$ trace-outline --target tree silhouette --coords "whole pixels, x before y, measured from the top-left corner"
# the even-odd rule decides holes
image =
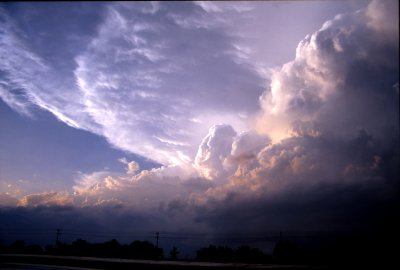
[[[236,250],[235,255],[235,261],[239,262],[248,263],[259,263],[264,262],[266,258],[264,253],[261,250],[247,246],[241,246]]]
[[[170,252],[170,259],[172,260],[176,260],[178,259],[178,255],[179,253],[178,249],[174,246]]]
[[[196,260],[202,261],[219,262],[229,262],[233,260],[234,255],[234,251],[230,248],[227,247],[210,245],[209,247],[198,250],[197,253]]]
[[[273,255],[277,262],[284,263],[297,263],[304,262],[307,258],[305,250],[300,247],[299,245],[292,241],[286,241],[280,240],[275,246],[273,251]]]
[[[129,245],[128,249],[130,254],[132,258],[145,259],[162,259],[163,257],[163,251],[162,249],[155,246],[151,243],[147,241],[134,241]]]

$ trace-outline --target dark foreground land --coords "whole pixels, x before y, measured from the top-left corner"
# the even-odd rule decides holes
[[[26,270],[46,270],[55,269],[59,270],[76,269],[115,269],[119,270],[132,269],[177,269],[181,270],[210,269],[289,269],[326,269],[326,268],[315,266],[289,265],[274,265],[252,264],[224,263],[194,262],[172,261],[148,260],[138,260],[106,258],[80,257],[60,256],[38,255],[4,254],[0,256],[0,269],[5,270],[11,269]]]
[[[172,249],[168,257],[164,256],[163,249],[147,241],[134,241],[130,244],[121,244],[115,239],[101,243],[90,243],[80,238],[69,244],[59,242],[54,246],[47,245],[44,249],[37,245],[25,245],[23,241],[16,241],[10,245],[0,246],[0,270],[51,270],[114,269],[118,270],[133,269],[261,269],[325,269],[329,270],[344,269],[400,269],[399,244],[400,242],[398,232],[393,230],[389,226],[376,232],[354,233],[318,234],[300,238],[280,235],[271,254],[265,254],[261,250],[247,246],[241,246],[237,248],[210,245],[198,250],[193,261],[179,260],[179,252],[176,247]]]

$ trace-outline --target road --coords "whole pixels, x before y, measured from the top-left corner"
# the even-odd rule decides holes
[[[109,269],[119,269],[123,270],[128,269],[169,269],[189,270],[208,269],[216,269],[220,270],[231,269],[270,269],[324,269],[320,267],[316,267],[293,265],[272,265],[250,264],[222,263],[200,262],[168,261],[142,260],[119,259],[109,258],[76,257],[68,256],[29,255],[6,254],[8,255],[0,254],[0,269],[3,270],[82,270]]]
[[[25,264],[11,263],[0,264],[0,269],[3,270],[98,270],[96,269],[92,268],[88,268],[70,267],[64,266],[44,265]]]

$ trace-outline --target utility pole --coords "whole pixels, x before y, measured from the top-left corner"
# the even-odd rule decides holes
[[[159,232],[156,232],[155,235],[156,242],[156,246],[158,249],[159,236]]]
[[[55,246],[58,247],[59,243],[59,236],[61,235],[61,231],[62,230],[58,229],[56,231],[56,241]]]

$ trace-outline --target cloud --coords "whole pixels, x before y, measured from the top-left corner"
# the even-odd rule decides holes
[[[398,31],[373,17],[370,10],[379,3],[373,1],[368,8],[352,14],[342,14],[325,23],[320,30],[308,36],[299,43],[295,59],[273,72],[270,88],[265,91],[259,100],[262,110],[253,133],[260,138],[249,140],[254,146],[244,144],[236,150],[239,144],[228,145],[233,141],[239,142],[241,137],[221,136],[223,149],[230,149],[230,155],[222,154],[229,151],[215,151],[217,157],[223,160],[231,173],[224,177],[230,180],[195,197],[201,219],[205,223],[213,221],[211,226],[223,228],[231,224],[232,231],[248,228],[249,230],[285,227],[289,228],[291,224],[299,224],[299,228],[330,227],[323,221],[336,219],[336,228],[346,228],[346,218],[365,204],[375,207],[388,207],[398,194],[397,178],[399,173],[397,166],[399,151],[394,145],[398,145],[399,128],[398,123],[398,93],[394,86],[398,84],[398,63],[390,59],[398,59]],[[380,7],[376,12],[389,12],[388,16],[395,24],[396,15],[387,8]],[[297,204],[299,210],[309,214],[290,216]],[[352,219],[348,226],[362,226],[362,222]],[[226,172],[227,167],[215,162],[219,167],[219,172]],[[342,198],[342,192],[358,199]],[[203,143],[203,148],[212,137],[210,133]],[[339,210],[347,206],[349,210],[345,215]],[[214,149],[208,146],[205,157],[211,156],[207,151]],[[380,209],[369,217],[376,217]],[[235,153],[245,158],[235,158]],[[368,219],[368,212],[361,219]],[[245,220],[236,226],[239,220]],[[253,218],[255,222],[247,222]],[[316,222],[311,226],[313,218]],[[392,31],[390,35],[386,31]]]
[[[262,120],[264,127],[260,123],[258,127],[267,133],[269,129],[268,122],[272,122],[272,128],[276,126],[273,121],[282,119],[285,124],[280,126],[281,134],[285,133],[295,121],[309,122],[313,125],[319,125],[320,130],[332,134],[347,136],[357,133],[359,129],[364,129],[375,136],[382,136],[382,132],[386,132],[386,128],[399,129],[396,120],[397,110],[395,101],[399,98],[393,87],[398,81],[398,62],[391,60],[398,57],[398,31],[387,26],[387,21],[383,22],[376,19],[377,13],[384,12],[384,8],[375,9],[371,11],[378,3],[373,1],[367,9],[351,14],[342,14],[325,23],[321,29],[305,38],[298,45],[295,59],[274,72],[271,80],[270,91],[265,91],[260,100],[264,113]],[[394,25],[396,16],[387,10],[390,21],[389,25]],[[392,31],[389,39],[386,31],[376,30],[381,27]],[[388,6],[394,4],[390,2]]]
[[[378,30],[378,25],[371,26],[368,22],[373,21],[368,11],[377,3],[373,2],[368,8],[352,14],[342,14],[325,23],[320,30],[308,36],[299,43],[295,60],[284,65],[273,73],[270,87],[260,98],[262,113],[254,130],[272,138],[272,143],[265,139],[252,151],[249,145],[242,151],[242,155],[248,154],[249,158],[243,159],[230,167],[232,174],[228,177],[231,182],[225,186],[206,192],[213,199],[229,198],[233,194],[239,198],[258,195],[262,197],[269,194],[289,194],[297,188],[313,189],[318,184],[374,186],[389,190],[396,185],[394,179],[398,172],[394,165],[399,154],[394,145],[398,145],[398,94],[393,87],[398,81],[398,63],[390,60],[398,57],[398,41],[394,38],[388,38],[387,33]],[[235,158],[224,156],[226,163]],[[392,32],[392,36],[397,37],[399,32]],[[392,12],[384,8],[380,8],[386,12]],[[396,17],[389,13],[388,18]]]
[[[121,161],[120,162],[127,165],[127,173],[129,174],[133,174],[137,171],[140,169],[138,168],[140,168],[138,163],[134,161],[130,161],[129,163],[125,157],[120,159],[117,161]]]
[[[26,78],[33,77],[38,73],[43,73],[48,70],[45,64],[35,54],[24,48],[24,46],[18,37],[18,33],[15,28],[17,27],[11,23],[11,19],[4,10],[0,7],[0,17],[3,23],[1,25],[0,31],[3,33],[0,45],[1,66],[2,74],[0,84],[0,97],[15,110],[26,115],[30,115],[29,108],[29,104],[34,97],[23,91],[24,86],[30,86],[34,91],[37,86],[31,83]],[[25,65],[17,65],[23,63]]]
[[[223,5],[214,3],[207,1],[197,1],[194,3],[198,5],[201,7],[207,12],[212,13],[212,12],[219,13],[228,11],[232,11],[236,13],[245,12],[253,9],[255,8],[248,3],[241,3],[239,4],[233,3],[229,5]]]
[[[271,142],[268,137],[260,135],[252,131],[243,132],[239,134],[229,125],[223,124],[219,124],[210,128],[209,132],[203,140],[199,147],[194,163],[194,168],[198,171],[199,175],[207,179],[215,181],[218,179],[221,183],[226,182],[229,177],[235,172],[240,164],[245,163],[249,160],[253,160],[261,149],[262,149]]]
[[[103,24],[99,26],[99,34],[92,41],[86,51],[76,57],[78,67],[74,72],[84,98],[85,110],[102,128],[102,134],[112,143],[124,149],[150,157],[165,164],[177,164],[192,160],[203,135],[219,118],[213,115],[222,115],[221,119],[230,117],[233,121],[232,125],[244,125],[241,115],[253,113],[257,108],[257,97],[261,93],[260,80],[257,74],[234,62],[234,56],[228,53],[235,49],[230,42],[230,37],[216,27],[205,27],[197,24],[207,21],[207,14],[199,7],[190,3],[177,3],[168,5],[161,4],[156,12],[157,16],[143,12],[135,7],[125,4],[114,5],[109,7]]]
[[[226,30],[225,24],[196,4],[188,3],[142,3],[135,5],[124,3],[112,3],[96,7],[97,16],[87,9],[73,5],[55,10],[48,19],[56,22],[44,29],[35,16],[42,11],[30,6],[16,8],[13,12],[23,12],[25,18],[37,22],[31,26],[44,33],[36,36],[24,27],[25,19],[13,19],[6,9],[1,9],[3,38],[0,48],[3,59],[1,66],[2,74],[1,98],[18,112],[31,115],[36,107],[49,111],[61,121],[73,127],[87,130],[104,137],[113,145],[121,149],[145,156],[163,164],[176,164],[192,162],[198,146],[210,126],[229,119],[231,125],[240,130],[247,128],[246,118],[258,110],[257,97],[262,93],[264,80],[246,63],[237,62],[239,49],[231,43],[233,38]],[[69,13],[76,14],[76,21],[82,21],[83,29],[78,27],[64,16]],[[49,46],[49,39],[55,36],[51,41],[69,48],[65,52]],[[23,34],[36,41],[30,46]],[[65,26],[62,37],[56,34]],[[56,23],[60,16],[60,26]]]
[[[18,201],[18,200],[9,194],[5,193],[0,193],[0,206],[3,207],[15,207],[17,205]]]
[[[72,205],[73,203],[73,199],[71,195],[69,193],[65,192],[44,192],[42,193],[34,194],[30,194],[22,197],[19,201],[18,206],[30,207],[47,206],[65,206]]]
[[[150,221],[165,222],[170,229],[175,226],[213,231],[256,231],[281,229],[349,229],[368,227],[378,220],[381,210],[398,203],[398,174],[399,141],[398,112],[398,70],[398,32],[381,17],[393,18],[395,11],[373,1],[367,8],[351,14],[342,14],[327,22],[316,32],[307,36],[299,43],[294,60],[273,71],[270,85],[259,98],[240,89],[252,89],[253,83],[240,84],[232,89],[236,81],[233,77],[218,78],[209,75],[219,69],[232,68],[232,74],[242,74],[238,81],[253,79],[258,82],[258,77],[245,72],[228,57],[216,53],[227,49],[228,36],[218,37],[219,32],[200,24],[204,10],[190,4],[180,6],[197,20],[181,22],[181,11],[160,5],[150,11],[131,10],[123,4],[109,7],[99,32],[85,52],[76,58],[78,66],[75,72],[84,100],[85,110],[99,126],[102,133],[115,145],[144,154],[154,152],[155,160],[168,161],[168,166],[138,172],[136,164],[124,159],[119,160],[128,166],[127,173],[97,172],[79,175],[74,188],[74,204],[77,209],[96,207],[116,209],[118,218],[125,213],[141,216],[147,225]],[[257,100],[261,107],[253,129],[243,132],[230,122],[215,125],[215,118],[207,121],[207,110],[236,122],[239,109],[253,114]],[[45,193],[24,197],[27,205],[63,205],[54,202],[70,203],[70,197],[65,194]],[[193,33],[202,37],[197,45],[187,46],[187,38],[197,39]],[[194,85],[180,79],[197,77],[199,83]],[[212,38],[215,42],[212,49],[203,39]],[[197,139],[199,147],[196,154],[193,146]],[[173,38],[163,33],[178,32]],[[208,6],[208,13],[220,12]],[[148,19],[151,14],[158,14],[157,18]],[[210,127],[207,135],[204,126]],[[216,64],[216,58],[224,64]],[[190,156],[195,156],[193,163]]]
[[[395,1],[389,1],[386,3],[382,3],[378,1],[372,1],[368,7],[366,13],[368,17],[368,26],[378,32],[382,35],[389,39],[398,40],[398,35],[393,35],[393,33],[398,33],[399,29],[399,17],[392,11],[398,9],[398,3]]]
[[[208,200],[206,204],[196,208],[197,222],[207,224],[214,233],[259,233],[292,231],[296,232],[307,231],[353,231],[373,230],[382,225],[390,230],[394,230],[393,223],[399,203],[395,196],[377,195],[377,188],[362,188],[358,185],[348,185],[326,184],[322,183],[306,189],[300,185],[294,187],[288,192],[279,196],[272,192],[261,195],[244,196],[238,193],[233,193],[221,200]]]
[[[171,166],[148,170],[143,170],[134,174],[128,172],[125,174],[117,174],[110,172],[96,172],[89,174],[81,174],[76,180],[76,184],[73,188],[74,192],[74,200],[77,206],[105,204],[122,204],[128,207],[135,209],[140,212],[145,212],[154,209],[162,208],[171,201],[178,200],[189,201],[192,194],[204,192],[214,184],[198,176],[197,171],[190,165],[185,166]]]
[[[251,116],[258,111],[257,97],[262,93],[267,77],[266,63],[260,63],[253,51],[260,51],[260,45],[255,49],[244,41],[250,25],[248,16],[262,17],[256,10],[266,11],[268,7],[252,3],[222,5],[204,2],[190,3],[141,3],[135,6],[125,3],[100,4],[91,10],[85,4],[61,6],[48,16],[51,27],[44,28],[40,20],[36,20],[41,11],[32,6],[19,5],[13,12],[19,11],[25,16],[11,16],[8,9],[2,9],[4,34],[3,56],[12,51],[13,60],[7,56],[0,67],[4,71],[2,99],[19,112],[31,113],[33,104],[51,112],[60,120],[73,127],[84,129],[105,137],[112,144],[118,148],[146,156],[166,165],[192,162],[203,137],[211,126],[223,122],[230,124],[238,132],[249,129]],[[303,90],[302,99],[313,99],[316,107],[319,100]],[[275,94],[274,107],[283,106],[284,101]],[[51,37],[52,43],[69,48],[63,51],[48,45]],[[24,27],[29,20],[34,21],[33,31]],[[23,34],[27,35],[29,40],[36,40],[30,46]],[[286,117],[277,117],[277,122],[286,121]],[[67,15],[74,15],[75,20],[69,20]],[[280,137],[280,131],[277,135],[268,135],[273,138]],[[40,30],[41,35],[34,36]],[[63,35],[56,35],[62,30]],[[247,28],[241,28],[245,23]]]
[[[223,162],[230,153],[231,151],[233,139],[236,134],[233,128],[229,125],[217,125],[210,128],[209,132],[200,145],[195,160],[195,164],[203,176],[209,179],[217,178],[221,176],[220,174],[224,172]]]
[[[43,37],[51,38],[54,42],[53,36],[58,36],[59,32],[48,35],[37,35],[37,32],[32,33],[23,31],[19,26],[25,22],[20,23],[14,19],[3,7],[0,7],[0,15],[2,22],[1,27],[2,37],[0,41],[0,53],[1,61],[0,68],[1,72],[0,83],[0,97],[12,108],[21,114],[33,117],[35,116],[35,112],[38,108],[49,111],[53,114],[61,121],[74,128],[81,128],[93,131],[96,125],[90,121],[87,116],[81,114],[83,108],[79,102],[80,98],[79,94],[75,89],[75,83],[71,78],[71,74],[67,74],[63,68],[58,67],[47,59],[61,58],[58,54],[55,58],[53,50],[42,52],[37,51],[31,40],[42,41],[45,45],[48,40],[42,40]],[[68,9],[59,9],[50,18],[59,20],[61,16],[57,16],[57,12],[68,12]],[[35,13],[26,12],[22,18],[30,19]],[[66,60],[63,64],[67,66]],[[56,50],[56,52],[60,53],[60,50]],[[32,19],[34,22],[37,18]]]

